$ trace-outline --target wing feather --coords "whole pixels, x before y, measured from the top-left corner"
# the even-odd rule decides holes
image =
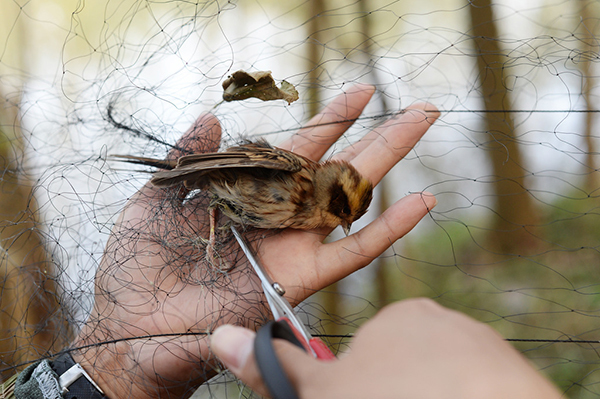
[[[288,151],[272,147],[263,141],[256,143],[250,143],[243,145],[232,147],[223,152],[187,155],[179,158],[177,168],[182,168],[191,165],[195,165],[199,167],[206,168],[253,167],[252,166],[295,172],[300,170],[302,166],[301,161],[301,157]]]
[[[177,160],[164,160],[152,158],[134,156],[130,155],[122,155],[114,154],[109,157],[114,158],[129,163],[142,165],[151,166],[163,169],[174,169],[177,165]]]
[[[151,181],[155,186],[170,186],[183,181],[189,186],[202,186],[201,181],[203,177],[213,171],[220,171],[241,168],[259,168],[292,172],[297,172],[301,170],[304,164],[313,162],[305,158],[285,150],[272,147],[264,141],[253,143],[248,143],[230,148],[223,152],[187,155],[180,158],[175,169],[156,172]]]
[[[204,177],[213,171],[220,171],[239,168],[259,168],[292,172],[299,172],[305,165],[315,163],[306,158],[288,151],[273,147],[263,140],[259,140],[232,147],[223,152],[185,155],[174,161],[159,160],[150,158],[122,155],[114,156],[128,162],[158,167],[164,170],[155,172],[151,181],[155,186],[164,187],[174,185],[181,182],[185,182],[187,186],[202,187]]]

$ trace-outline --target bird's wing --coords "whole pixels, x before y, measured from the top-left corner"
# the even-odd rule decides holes
[[[250,143],[230,148],[223,152],[187,155],[179,158],[177,166],[170,170],[163,170],[155,173],[151,181],[155,186],[170,186],[184,181],[197,186],[198,181],[212,171],[239,168],[259,168],[292,172],[296,172],[302,169],[303,165],[311,161],[303,157],[288,151],[272,147],[263,142]]]
[[[268,146],[261,143],[251,143],[239,146],[233,147],[223,152],[199,154],[187,155],[178,159],[177,169],[194,168],[203,170],[221,168],[257,167],[294,172],[300,170],[302,166],[302,157],[288,151]]]

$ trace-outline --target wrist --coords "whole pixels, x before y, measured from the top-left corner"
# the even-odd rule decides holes
[[[51,369],[55,374],[52,379],[56,378],[58,385],[53,384],[59,391],[63,398],[68,399],[86,398],[93,399],[106,399],[105,393],[95,382],[83,368],[80,364],[75,361],[69,352],[65,352],[57,357],[51,362],[47,363]],[[44,373],[44,364],[40,364],[33,373]],[[48,392],[42,392],[45,397],[54,397]],[[47,381],[50,379],[45,379],[41,376],[38,381]]]
[[[194,361],[181,361],[183,355],[191,355],[186,349],[191,345],[195,349],[205,338],[191,342],[167,339],[167,343],[160,339],[127,339],[119,340],[115,335],[116,329],[104,326],[88,324],[82,330],[73,345],[77,349],[72,352],[73,357],[100,387],[110,399],[126,398],[181,397],[189,396],[198,387],[216,374],[213,368],[207,366],[215,360],[201,355]],[[201,345],[206,346],[205,342]]]
[[[98,336],[99,328],[92,329],[86,325],[82,330],[73,345],[75,349],[71,354],[75,362],[79,363],[85,371],[104,392],[106,397],[113,399],[117,399],[123,397],[131,398],[136,396],[132,394],[133,381],[129,378],[132,371],[132,365],[127,365],[128,361],[132,357],[128,356],[129,347],[122,343],[107,343],[109,339]],[[145,394],[139,397],[145,397]]]

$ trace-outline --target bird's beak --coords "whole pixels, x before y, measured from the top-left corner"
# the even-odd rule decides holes
[[[352,224],[346,221],[342,221],[341,225],[342,225],[343,230],[346,236],[348,236],[350,233],[351,226]]]

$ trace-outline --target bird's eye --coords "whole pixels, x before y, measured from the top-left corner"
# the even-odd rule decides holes
[[[349,205],[345,205],[342,211],[344,213],[342,214],[350,215],[351,211]]]

